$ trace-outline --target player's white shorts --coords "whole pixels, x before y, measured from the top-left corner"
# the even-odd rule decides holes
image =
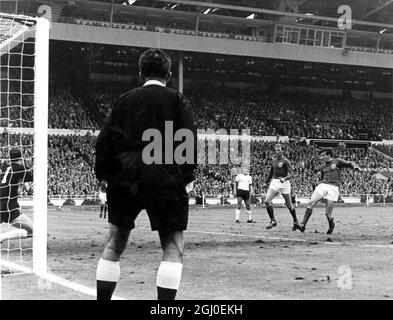
[[[105,204],[107,201],[107,193],[105,192],[99,192],[99,197],[101,204]]]
[[[314,191],[314,193],[317,193],[325,199],[332,201],[338,201],[339,195],[339,187],[333,185],[322,183],[318,185]]]
[[[280,182],[280,179],[272,179],[272,180],[269,186],[269,190],[273,190],[276,193],[286,194],[290,194],[291,192],[291,186],[289,181],[287,179],[284,183]]]

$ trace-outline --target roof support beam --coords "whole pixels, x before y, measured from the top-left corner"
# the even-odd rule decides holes
[[[384,8],[392,3],[393,3],[393,0],[388,0],[383,3],[383,1],[379,1],[379,6],[376,8],[363,15],[360,19],[362,20],[376,13],[377,13]]]

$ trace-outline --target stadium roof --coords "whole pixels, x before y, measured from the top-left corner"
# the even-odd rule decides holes
[[[210,8],[207,14],[225,15],[245,18],[250,16],[250,14],[245,15],[241,8],[248,10],[254,9],[278,11],[282,12],[302,14],[307,15],[311,18],[317,16],[335,18],[339,18],[338,8],[343,5],[347,5],[351,8],[354,21],[365,21],[383,24],[393,24],[393,0],[290,0],[212,0],[201,0],[197,1],[187,0],[180,0],[176,1],[168,0],[114,0],[113,3],[125,4],[169,10],[178,10],[204,13]],[[266,14],[256,12],[252,19],[266,18]],[[107,2],[112,2],[112,0],[101,0]]]
[[[235,0],[179,0],[175,1],[171,0],[97,0],[93,1],[85,0],[15,0],[11,1],[1,1],[0,10],[9,12],[9,8],[20,7],[26,12],[28,7],[45,4],[53,7],[57,5],[68,7],[72,7],[76,10],[86,11],[86,8],[104,14],[111,14],[113,3],[116,7],[114,13],[127,10],[126,6],[133,8],[138,8],[140,13],[143,8],[158,15],[165,12],[165,17],[173,11],[173,17],[181,15],[187,17],[200,15],[214,17],[225,17],[235,19],[241,18],[251,23],[275,23],[285,16],[292,17],[294,23],[330,26],[337,26],[337,19],[342,15],[338,13],[338,8],[342,5],[347,5],[352,9],[353,29],[376,32],[393,33],[393,0]]]

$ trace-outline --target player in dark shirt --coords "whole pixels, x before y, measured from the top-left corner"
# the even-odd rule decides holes
[[[107,190],[109,237],[97,267],[97,300],[110,300],[120,277],[120,258],[126,247],[131,230],[135,227],[135,220],[143,208],[147,212],[152,230],[158,231],[163,254],[157,273],[156,283],[158,300],[171,300],[175,299],[182,275],[184,244],[183,231],[187,229],[189,193],[191,189],[197,162],[197,134],[193,119],[192,107],[181,93],[166,86],[170,77],[171,59],[164,51],[157,49],[150,49],[142,53],[139,61],[140,75],[145,84],[120,96],[101,130],[96,142],[96,175],[103,191]],[[188,135],[183,143],[177,135],[180,131]],[[176,153],[180,145],[184,147],[182,153]],[[191,159],[183,162],[182,154]],[[167,137],[168,131],[177,134]],[[150,149],[158,141],[158,147]],[[148,141],[149,137],[153,137],[153,142]],[[181,140],[185,137],[180,135]]]
[[[327,234],[331,234],[333,232],[335,225],[332,215],[335,202],[337,202],[339,198],[339,187],[341,180],[341,170],[345,168],[350,168],[354,170],[360,170],[359,166],[356,163],[343,160],[339,158],[334,158],[333,151],[330,149],[324,149],[319,152],[319,156],[322,163],[321,167],[316,170],[316,172],[321,172],[322,175],[320,184],[315,189],[307,206],[305,214],[299,230],[303,232],[305,231],[306,225],[312,213],[314,207],[319,201],[325,200],[326,206],[326,211],[325,211],[329,226]]]
[[[25,164],[22,158],[20,149],[14,148],[10,150],[10,158],[11,162],[9,166],[3,168],[0,174],[0,223],[7,223],[13,227],[19,229],[23,229],[27,231],[27,235],[32,235],[33,229],[33,225],[31,220],[26,215],[22,213],[18,201],[23,182],[33,182],[33,172],[29,165]],[[1,237],[1,241],[11,238],[2,233]]]
[[[282,145],[280,144],[275,144],[275,150],[276,156],[271,163],[269,174],[266,181],[265,186],[269,185],[267,193],[265,202],[267,211],[271,221],[270,222],[266,229],[270,229],[278,225],[277,224],[274,214],[274,211],[272,201],[278,194],[282,195],[285,201],[285,203],[293,219],[293,226],[292,230],[295,231],[299,226],[298,219],[297,221],[296,211],[292,203],[291,198],[291,186],[289,181],[293,176],[293,170],[290,162],[287,158],[283,156]]]

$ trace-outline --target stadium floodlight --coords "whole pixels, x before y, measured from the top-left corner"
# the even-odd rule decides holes
[[[38,275],[45,275],[47,271],[47,167],[48,119],[48,85],[49,63],[49,21],[44,18],[34,18],[29,16],[0,13],[0,121],[0,125],[4,130],[1,135],[0,160],[8,162],[9,158],[8,154],[11,147],[21,149],[23,162],[33,164],[33,197],[32,203],[33,236],[26,239],[21,231],[19,238],[11,240],[5,236],[12,228],[10,224],[4,223],[0,226],[0,233],[4,241],[0,243],[0,268],[7,269],[9,274],[32,272]],[[10,180],[9,190],[12,185]]]

